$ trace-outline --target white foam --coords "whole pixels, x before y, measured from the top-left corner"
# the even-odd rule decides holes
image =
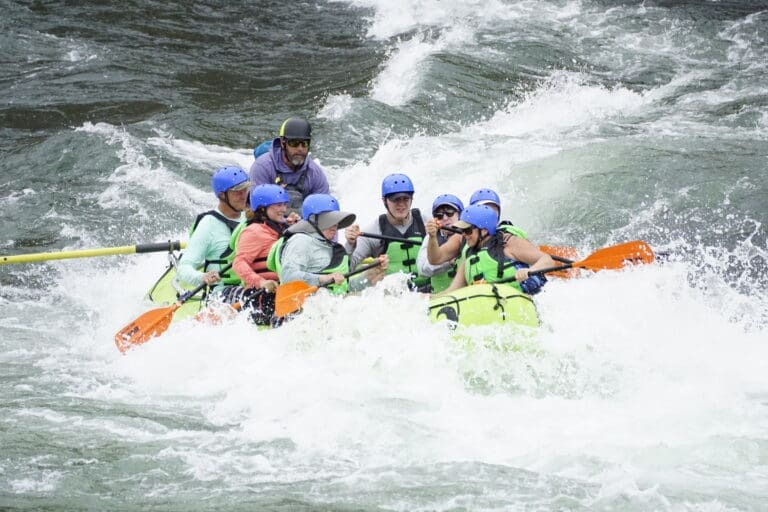
[[[316,117],[332,120],[337,120],[341,119],[351,111],[353,106],[353,99],[349,94],[343,93],[345,94],[331,95],[327,98],[325,103],[318,113]]]
[[[197,212],[211,205],[211,196],[209,190],[202,190],[181,180],[178,175],[168,170],[161,158],[156,159],[151,156],[150,148],[154,148],[166,157],[176,159],[186,165],[203,167],[205,175],[210,175],[215,168],[225,165],[239,165],[247,170],[253,159],[247,150],[236,150],[216,145],[206,145],[196,141],[188,141],[177,139],[157,129],[158,137],[150,137],[145,141],[128,133],[124,128],[105,123],[94,124],[87,122],[75,130],[94,134],[104,137],[109,145],[118,146],[117,156],[124,164],[117,166],[107,181],[111,184],[99,195],[98,202],[104,208],[128,208],[136,210],[140,216],[151,219],[152,213],[145,209],[146,199],[139,193],[131,193],[136,189],[150,192],[161,197],[168,203]]]
[[[344,0],[354,6],[374,9],[374,15],[366,33],[370,38],[387,39],[419,29],[442,28],[454,28],[461,24],[471,26],[491,25],[500,21],[517,18],[520,7],[495,0],[468,0],[460,2],[447,3],[437,0]]]
[[[141,259],[121,278],[114,275],[109,286],[125,290],[106,307],[93,298],[110,294],[105,290],[78,297],[101,312],[96,331],[71,340],[89,354],[82,362],[85,370],[106,378],[106,386],[86,387],[82,392],[93,398],[158,403],[182,401],[212,424],[227,427],[220,442],[267,442],[284,437],[294,443],[299,457],[346,457],[367,468],[465,459],[558,471],[566,455],[596,457],[620,465],[652,446],[684,447],[722,436],[759,436],[768,425],[768,415],[754,403],[754,394],[763,393],[768,357],[764,330],[742,331],[715,305],[702,300],[702,290],[688,287],[686,266],[646,267],[624,272],[605,272],[575,280],[552,282],[537,300],[546,326],[532,349],[518,352],[464,352],[453,343],[450,331],[426,321],[423,298],[404,292],[394,275],[387,286],[342,301],[321,292],[307,301],[304,315],[275,331],[258,331],[240,316],[217,326],[178,322],[162,335],[120,357],[110,342],[114,329],[141,311],[133,299],[147,283],[131,283],[131,277],[158,264]],[[212,456],[193,452],[184,459],[201,478],[242,454],[231,451]],[[269,461],[242,461],[268,472],[292,470],[292,456]],[[92,291],[103,280],[77,272],[70,277]],[[464,381],[472,373],[486,380],[486,393],[478,393]],[[124,434],[139,439],[157,435],[139,427]],[[504,329],[491,330],[486,335],[506,337]],[[43,365],[61,365],[54,357]]]
[[[370,94],[371,98],[391,106],[399,106],[411,101],[421,88],[421,81],[428,67],[424,64],[430,56],[441,51],[448,46],[463,43],[470,37],[467,31],[455,29],[447,32],[433,41],[431,33],[418,34],[407,40],[397,42],[395,48],[391,52],[382,71],[375,80]]]
[[[253,160],[253,154],[252,150],[243,149],[237,150],[218,145],[204,144],[198,141],[188,141],[176,138],[158,129],[159,137],[151,137],[147,139],[147,144],[157,148],[179,160],[193,165],[210,167],[212,173],[215,168],[227,165],[237,165],[248,171]]]

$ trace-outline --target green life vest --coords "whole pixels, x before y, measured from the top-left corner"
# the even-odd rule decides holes
[[[209,210],[198,215],[189,231],[190,238],[199,224],[205,216],[211,215],[226,225],[233,234],[236,231],[241,231],[246,223],[230,219],[215,210]],[[205,273],[211,264],[216,264],[223,266],[231,262],[231,256],[233,252],[231,245],[231,237],[230,240],[230,245],[220,254],[218,259],[204,261],[202,266],[199,270]],[[220,274],[221,278],[222,285],[237,285],[241,284],[239,277],[235,274],[232,268]]]
[[[323,238],[323,241],[329,245],[333,251],[330,263],[323,269],[316,273],[320,274],[331,274],[335,272],[346,274],[349,272],[349,257],[342,245]],[[297,233],[285,232],[271,248],[267,260],[267,268],[272,271],[277,273],[282,283],[282,266],[281,259],[287,240],[292,236],[301,234],[307,236],[311,236],[306,233]],[[332,293],[337,294],[346,294],[348,291],[348,281],[346,280],[340,285],[334,284],[327,286]]]
[[[499,230],[484,246],[479,249],[468,248],[465,252],[466,256],[465,271],[465,278],[468,284],[481,280],[492,283],[513,278],[517,269],[526,264],[510,259],[504,255],[504,238],[505,230]],[[514,287],[522,291],[519,284],[515,281],[510,283]]]
[[[386,214],[379,215],[379,223],[380,233],[384,236],[409,239],[414,243],[406,242],[383,241],[374,257],[385,254],[390,258],[386,274],[392,274],[401,271],[411,275],[411,280],[416,287],[426,286],[431,280],[427,277],[419,275],[416,263],[418,252],[426,232],[423,220],[419,209],[413,208],[411,212],[413,222],[403,234],[389,222]]]
[[[457,272],[457,263],[459,259],[458,257],[450,266],[447,270],[434,275],[430,278],[430,282],[432,289],[432,293],[438,293],[448,288]],[[443,236],[438,229],[437,240],[439,246],[443,245],[451,236]],[[464,246],[466,245],[464,240],[462,238],[462,245],[460,249],[460,254],[463,253]]]
[[[280,257],[285,240],[290,236],[290,232],[284,232],[271,247],[267,257],[267,267],[269,270],[278,274],[278,277],[281,273],[281,266]]]
[[[526,232],[522,229],[512,224],[512,221],[504,220],[499,223],[497,227],[497,231],[501,230],[516,236],[523,239],[528,239]]]

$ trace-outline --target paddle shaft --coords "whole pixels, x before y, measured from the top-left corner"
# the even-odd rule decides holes
[[[328,287],[335,283],[332,281],[317,286],[312,286],[302,281],[293,281],[278,286],[275,299],[275,315],[281,317],[293,313],[301,308],[304,301],[308,296],[314,293],[321,287]],[[376,267],[380,265],[379,261],[358,268],[345,274],[344,277],[348,278]]]
[[[419,245],[418,242],[404,238],[373,234],[369,233],[360,233],[359,236],[393,242],[407,244],[412,246]],[[573,260],[555,255],[550,255],[554,260],[563,263],[573,263]],[[448,226],[446,227],[440,228],[457,234],[461,234],[462,230]]]
[[[163,242],[142,244],[130,246],[123,246],[56,252],[38,253],[7,256],[0,256],[0,264],[31,263],[52,260],[105,256],[127,254],[133,254],[157,252],[172,252],[184,248],[186,243],[178,241]]]
[[[370,233],[360,233],[359,236],[381,240],[386,241],[407,244],[411,246],[415,246],[420,245],[420,242],[404,238],[391,236],[374,234]]]
[[[567,264],[573,264],[574,260],[551,254],[550,253],[550,257],[555,261]]]
[[[374,262],[369,264],[358,268],[343,275],[346,278],[348,278],[366,271],[377,267],[381,264],[378,260]]]
[[[373,234],[371,233],[360,233],[359,236],[393,242],[403,243],[411,245],[419,245],[415,241],[404,238]],[[551,255],[552,259],[561,263],[572,264],[574,260],[555,255]],[[441,229],[452,232],[452,233],[461,234],[463,230],[450,226],[446,226],[439,229]],[[553,269],[547,271],[562,270],[564,269]],[[569,266],[564,268],[570,268]]]
[[[191,290],[181,295],[178,300],[176,304],[180,305],[184,303],[191,298],[208,286],[204,281],[202,284]],[[229,263],[217,271],[220,275],[227,271],[231,268],[233,264]]]
[[[343,275],[345,279],[361,273],[376,267],[380,265],[379,261],[375,262],[358,268]],[[335,283],[331,280],[330,282],[320,285],[320,287],[327,287]]]

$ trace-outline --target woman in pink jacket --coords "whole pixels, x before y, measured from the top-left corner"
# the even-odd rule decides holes
[[[225,301],[230,302],[240,302],[245,310],[250,310],[253,320],[259,325],[269,325],[274,308],[274,295],[278,282],[277,274],[267,269],[266,261],[271,247],[277,240],[287,226],[286,212],[288,207],[289,197],[287,193],[280,185],[265,184],[254,187],[250,194],[250,209],[247,223],[235,230],[231,246],[235,248],[233,263],[233,269],[242,282],[242,287],[236,287]]]
[[[253,187],[250,197],[250,207],[253,213],[242,230],[236,238],[236,249],[233,264],[234,271],[242,281],[244,288],[261,288],[269,292],[274,292],[278,284],[278,278],[276,273],[268,271],[266,265],[266,259],[271,247],[277,240],[287,226],[285,217],[289,200],[288,194],[281,186],[273,184],[266,184]]]

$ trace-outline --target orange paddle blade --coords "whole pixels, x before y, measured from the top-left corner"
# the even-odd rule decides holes
[[[573,266],[593,270],[603,270],[620,269],[629,264],[648,264],[653,263],[655,259],[653,251],[649,245],[642,241],[633,241],[597,250],[583,260],[574,263]]]
[[[538,247],[541,251],[550,255],[559,257],[569,259],[574,261],[578,259],[578,253],[575,247],[567,246],[554,246],[542,245]]]
[[[163,333],[169,326],[172,320],[174,312],[182,305],[180,303],[176,303],[170,306],[154,309],[143,314],[119,331],[115,336],[115,344],[122,354],[132,347],[144,343],[150,339]]]
[[[230,304],[222,304],[214,306],[210,305],[201,310],[193,317],[195,321],[212,325],[220,325],[226,320],[230,320],[234,318],[238,312],[242,311],[242,306],[240,302]]]
[[[319,290],[317,286],[311,286],[302,281],[294,281],[289,283],[279,285],[276,290],[275,307],[275,316],[281,317],[299,310],[308,296]]]
[[[554,257],[556,261],[567,263],[572,262],[578,259],[578,253],[575,247],[567,246],[551,246],[543,245],[538,247],[541,251]],[[579,273],[578,267],[565,270],[551,272],[550,275],[562,278],[578,277]]]

